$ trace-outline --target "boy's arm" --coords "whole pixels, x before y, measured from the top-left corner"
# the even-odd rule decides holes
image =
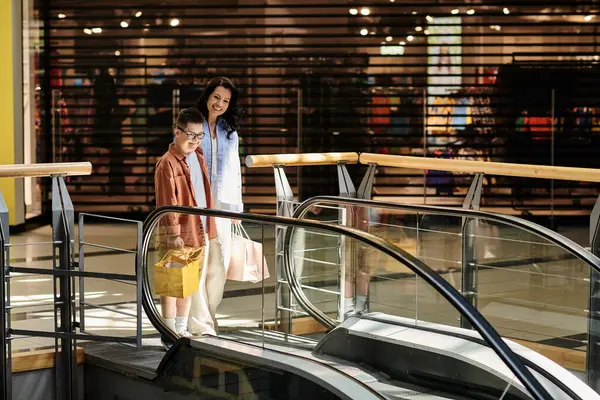
[[[159,207],[173,205],[178,205],[176,189],[173,173],[168,163],[159,162],[156,168],[155,177],[155,184],[156,206]],[[178,213],[169,213],[160,219],[160,231],[162,235],[179,237],[181,231]]]

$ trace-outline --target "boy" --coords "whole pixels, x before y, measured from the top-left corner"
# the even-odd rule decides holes
[[[174,129],[175,140],[156,165],[155,178],[156,207],[172,205],[211,208],[210,184],[205,160],[199,143],[204,135],[204,118],[198,110],[190,108],[180,111]],[[176,249],[186,247],[206,249],[206,235],[210,241],[217,237],[213,218],[201,217],[197,215],[170,213],[160,220],[159,247],[169,249]],[[203,318],[208,312],[205,291],[200,290],[184,299],[161,296],[162,317],[165,323],[171,330],[181,336],[188,337],[193,336],[188,329],[188,315],[194,298],[195,308],[202,308],[193,312]],[[197,328],[194,333],[213,334],[214,330],[212,319],[205,321],[196,321]],[[205,265],[206,251],[201,251],[200,265]],[[205,280],[201,280],[201,287]]]

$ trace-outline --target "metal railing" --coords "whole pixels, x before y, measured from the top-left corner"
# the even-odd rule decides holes
[[[15,246],[10,244],[8,209],[2,195],[0,193],[0,267],[2,271],[2,282],[0,286],[0,305],[2,309],[0,320],[0,357],[7,361],[0,364],[2,390],[0,399],[8,400],[12,399],[12,341],[20,337],[39,337],[55,339],[56,364],[55,369],[56,379],[55,398],[71,400],[77,397],[77,341],[91,341],[129,343],[141,346],[141,284],[136,297],[137,315],[132,315],[137,321],[136,337],[128,337],[101,335],[92,335],[84,331],[84,313],[86,305],[83,282],[84,278],[106,279],[111,280],[141,282],[141,268],[137,267],[134,275],[84,271],[83,246],[91,244],[85,242],[83,234],[83,216],[80,221],[79,242],[80,249],[79,260],[75,262],[75,212],[64,180],[64,176],[89,175],[91,171],[91,163],[60,163],[52,164],[0,166],[0,175],[11,177],[52,177],[52,240],[48,242],[25,243],[21,246],[52,245],[52,268],[40,268],[16,266],[11,264],[10,249]],[[16,274],[51,276],[53,285],[52,302],[54,329],[50,331],[15,328],[11,320],[11,312],[26,305],[14,305],[11,301],[11,282]],[[79,321],[77,311],[76,278],[80,278]],[[141,222],[129,221],[138,224],[138,232],[142,233]],[[139,256],[140,234],[135,252]]]
[[[397,226],[403,229],[414,229],[417,236],[429,231],[433,235],[453,235],[451,246],[457,246],[460,259],[455,262],[460,270],[460,289],[463,295],[476,308],[478,298],[486,296],[478,288],[478,274],[486,270],[506,270],[507,259],[497,263],[479,262],[475,256],[474,241],[481,239],[511,242],[510,246],[514,246],[522,240],[503,237],[483,237],[477,234],[478,223],[493,223],[515,228],[520,232],[525,232],[540,239],[525,244],[529,246],[553,246],[567,253],[563,256],[548,255],[544,257],[530,258],[526,257],[510,264],[514,267],[554,262],[564,262],[568,257],[589,267],[589,271],[579,271],[577,277],[579,284],[589,287],[589,301],[578,311],[587,317],[587,340],[582,341],[581,346],[587,346],[586,359],[588,385],[597,390],[597,382],[600,371],[598,363],[597,337],[600,331],[599,320],[600,311],[596,297],[597,288],[595,283],[600,272],[600,258],[580,245],[558,233],[537,224],[516,217],[467,209],[420,205],[411,205],[350,198],[326,196],[317,196],[302,203],[295,210],[293,217],[301,219],[306,217],[309,210],[322,207],[358,208],[363,207],[369,210],[391,211],[395,213],[403,213],[415,215],[417,220],[417,228]],[[456,218],[457,225],[453,232],[448,232],[423,228],[418,222],[425,216],[439,216],[445,218]],[[538,279],[550,274],[549,279],[561,277],[558,273],[548,274],[538,271],[522,271]],[[320,315],[320,322],[330,327],[337,325],[337,321],[326,315]],[[431,265],[433,261],[425,257],[422,246],[417,248],[416,256]],[[536,304],[549,310],[561,308],[558,304]],[[294,267],[293,263],[284,264],[287,274],[292,274]],[[461,326],[469,327],[468,321],[461,317]],[[509,285],[518,285],[519,280],[510,280]],[[519,303],[519,298],[505,299]],[[530,301],[527,306],[534,305]],[[290,239],[286,238],[286,245]],[[537,291],[543,290],[538,287]]]
[[[399,263],[405,265],[441,295],[480,333],[482,337],[523,384],[535,399],[551,399],[548,393],[534,377],[488,322],[483,317],[460,293],[421,261],[383,239],[357,229],[322,223],[283,217],[277,217],[261,215],[243,214],[218,210],[176,206],[160,207],[151,213],[144,225],[144,237],[142,245],[143,263],[143,270],[147,272],[148,264],[147,258],[154,232],[161,218],[170,213],[184,214],[232,219],[274,226],[280,225],[288,228],[287,237],[291,237],[294,228],[313,229],[346,236],[389,256]],[[144,274],[144,308],[149,319],[159,332],[175,341],[179,336],[169,330],[162,320],[154,302],[147,273]],[[326,321],[320,311],[303,298],[302,289],[293,278],[291,288],[293,293],[303,305],[308,313],[320,321]],[[290,262],[288,253],[286,263]]]

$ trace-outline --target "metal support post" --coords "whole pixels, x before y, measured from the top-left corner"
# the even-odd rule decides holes
[[[377,168],[377,164],[370,163],[364,177],[359,186],[357,194],[357,198],[369,200],[372,199],[372,190],[374,182],[374,179]]]
[[[478,224],[478,220],[463,217],[461,235],[462,258],[461,281],[461,291],[466,299],[475,307],[477,307],[476,261],[475,242],[475,235]],[[480,173],[475,175],[466,197],[463,203],[463,208],[477,210],[480,208],[482,190],[484,175]],[[470,324],[461,315],[461,327],[471,329]]]
[[[475,176],[471,185],[469,189],[466,197],[463,203],[463,208],[468,209],[479,210],[481,201],[482,188],[483,184],[484,174],[478,172]]]
[[[591,269],[590,276],[588,331],[587,350],[586,361],[588,377],[588,385],[597,392],[600,388],[600,286],[600,275],[595,269]],[[590,227],[589,231],[591,252],[597,256],[600,256],[600,196],[596,202],[590,217]]]
[[[477,222],[476,220],[463,218],[462,232],[462,258],[461,291],[464,297],[477,309],[477,294],[476,273],[475,240],[474,235]],[[461,327],[471,329],[470,323],[461,314]]]
[[[137,317],[136,322],[136,345],[139,349],[142,345],[142,316],[143,280],[143,251],[142,247],[143,233],[143,223],[137,223],[137,232],[136,255],[135,261],[136,265],[135,273],[136,275],[136,313]]]
[[[290,312],[291,306],[291,296],[289,286],[287,286],[288,278],[285,273],[283,266],[285,261],[284,252],[284,240],[287,228],[276,226],[276,241],[275,245],[276,261],[276,312],[279,318],[279,323],[285,333],[291,333],[292,323]],[[277,205],[277,216],[292,217],[294,210],[294,205],[295,199],[290,185],[282,165],[273,165],[275,181]]]
[[[339,187],[340,197],[356,198],[356,190],[351,178],[347,169],[347,161],[339,161],[337,163],[338,183]]]
[[[354,240],[350,241],[350,253],[345,251],[347,244],[346,238],[341,236],[338,242],[340,252],[343,256],[340,259],[340,268],[338,273],[339,289],[340,294],[338,302],[338,319],[343,320],[345,305],[345,299],[346,285],[349,283],[353,285],[355,289],[357,284],[355,271],[357,271],[356,265],[357,263],[358,248]],[[339,192],[339,197],[353,198],[357,198],[357,192],[347,169],[347,161],[338,161],[337,168]],[[347,207],[345,210],[342,206],[339,211],[338,219],[345,225],[356,227],[355,223],[357,219],[356,214],[359,207]],[[348,282],[349,277],[354,277],[353,282]],[[351,270],[349,274],[347,270],[349,264]]]
[[[52,176],[52,232],[54,247],[53,269],[62,270],[71,270],[72,264],[72,235],[74,231],[74,209],[68,193],[62,176]],[[74,374],[76,372],[75,341],[69,336],[55,339],[56,367],[56,399],[74,400],[76,394],[76,380]],[[55,332],[69,335],[73,334],[73,302],[75,298],[73,291],[73,277],[60,275],[54,277],[54,310]]]
[[[0,259],[0,265],[2,272],[2,281],[0,284],[0,306],[2,311],[0,314],[0,336],[1,345],[0,354],[1,360],[6,361],[1,363],[0,368],[2,379],[1,381],[2,387],[0,400],[8,400],[12,399],[12,355],[11,342],[9,334],[11,326],[10,321],[11,317],[10,310],[10,283],[8,266],[10,262],[8,246],[9,242],[9,222],[8,209],[1,193],[0,194],[0,244],[1,248]]]

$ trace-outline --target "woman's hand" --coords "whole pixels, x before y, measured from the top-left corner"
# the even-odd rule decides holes
[[[231,220],[232,224],[237,224],[235,225],[240,224],[241,224],[241,220],[237,219],[233,219]]]
[[[180,236],[169,236],[171,237],[167,237],[167,248],[170,249],[180,249],[186,246],[184,242]]]

